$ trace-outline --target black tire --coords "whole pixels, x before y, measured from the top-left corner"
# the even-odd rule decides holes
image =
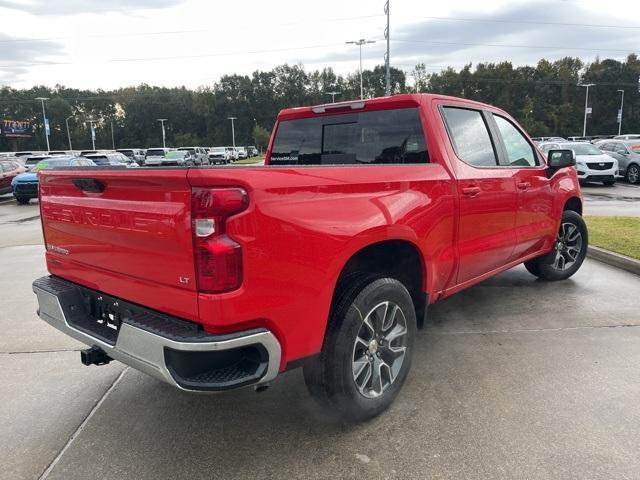
[[[17,202],[21,205],[25,205],[29,203],[30,199],[29,197],[25,197],[17,196],[19,197],[15,197]]]
[[[614,180],[606,180],[608,181],[603,181],[603,185],[608,186],[612,186],[617,182]]]
[[[554,244],[554,249],[548,254],[525,263],[525,266],[530,273],[544,280],[553,281],[565,280],[575,274],[581,266],[586,256],[588,245],[588,233],[586,225],[582,217],[577,213],[573,211],[564,211],[561,222],[560,230]],[[567,258],[572,258],[570,252],[576,252],[575,259],[567,265]],[[571,240],[572,236],[576,231],[580,234]]]
[[[411,296],[403,284],[393,278],[379,278],[357,273],[344,282],[337,295],[330,316],[322,350],[318,356],[304,367],[304,378],[310,392],[327,411],[344,421],[353,422],[362,421],[380,414],[392,403],[402,387],[410,368],[416,329],[416,316]],[[365,323],[365,318],[370,319],[369,324],[379,324],[383,330],[385,321],[379,322],[379,312],[388,310],[390,305],[395,313],[390,317],[391,325],[386,333],[381,333],[380,339],[386,339],[390,332],[396,331],[396,318],[399,330],[405,333],[384,345],[372,339],[366,352],[359,350],[366,348],[355,340],[369,330]],[[354,369],[358,363],[363,366],[362,372],[370,375],[357,378],[369,378],[372,383],[370,390],[363,384],[361,392],[354,376]],[[405,348],[395,374],[391,374],[400,356],[389,348],[398,339],[403,343],[394,345],[394,349]],[[380,393],[374,392],[374,378],[379,378]],[[370,364],[360,361],[356,363],[355,357],[369,358]],[[373,352],[369,357],[369,348]],[[384,365],[386,374],[382,374]],[[374,375],[376,367],[378,374]]]
[[[626,178],[628,182],[632,184],[636,184],[640,183],[640,168],[637,164],[632,164],[627,167],[626,174]]]

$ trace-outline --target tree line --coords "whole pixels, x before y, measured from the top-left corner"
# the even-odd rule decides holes
[[[145,84],[108,91],[74,89],[58,85],[53,88],[37,86],[28,89],[0,88],[0,118],[31,121],[35,128],[32,139],[20,139],[19,149],[45,149],[41,106],[36,97],[49,97],[45,104],[51,130],[50,149],[68,149],[66,122],[67,117],[74,149],[86,149],[92,145],[87,120],[96,120],[96,148],[150,147],[162,145],[161,129],[157,118],[167,118],[167,145],[229,145],[232,141],[229,117],[235,117],[236,144],[265,147],[278,111],[287,107],[331,102],[330,91],[338,92],[336,101],[358,99],[360,94],[359,72],[343,76],[335,73],[332,68],[308,71],[301,65],[284,64],[267,71],[256,71],[249,75],[225,75],[215,84],[194,89],[157,87]],[[563,135],[582,135],[585,91],[578,83],[595,83],[589,91],[589,106],[593,109],[587,123],[587,134],[614,134],[618,131],[617,114],[620,103],[619,89],[625,90],[622,132],[640,132],[640,58],[632,53],[623,61],[607,59],[586,63],[578,58],[567,57],[553,62],[542,59],[534,66],[514,67],[511,62],[469,64],[458,70],[449,68],[436,73],[428,73],[424,64],[418,64],[409,72],[391,68],[392,93],[423,92],[458,96],[496,105],[513,115],[532,136]],[[366,98],[384,95],[385,69],[380,65],[363,71],[363,90]],[[10,149],[9,140],[0,138],[0,151]]]

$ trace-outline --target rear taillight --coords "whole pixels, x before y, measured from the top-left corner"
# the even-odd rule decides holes
[[[229,291],[239,288],[242,283],[243,274],[242,255],[242,246],[226,235],[226,219],[248,208],[248,194],[243,188],[192,188],[192,227],[198,291],[205,293],[220,293]]]

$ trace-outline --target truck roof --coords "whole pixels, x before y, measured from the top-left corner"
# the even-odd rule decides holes
[[[351,110],[355,112],[362,110],[379,110],[383,109],[415,107],[419,106],[422,101],[427,99],[462,100],[466,103],[478,106],[478,107],[495,109],[496,107],[479,102],[458,97],[436,94],[418,93],[420,94],[403,94],[384,97],[378,97],[370,99],[348,101],[300,107],[287,108],[280,111],[278,115],[278,120],[282,120],[298,118],[304,118],[326,113],[344,113]]]

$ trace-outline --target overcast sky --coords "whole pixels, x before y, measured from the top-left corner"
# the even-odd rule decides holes
[[[331,66],[343,75],[358,69],[358,47],[345,45],[345,41],[364,38],[378,41],[363,48],[364,68],[370,68],[383,62],[385,17],[383,13],[384,0],[325,0],[318,2],[295,0],[272,1],[150,0],[0,0],[0,84],[21,88],[39,84],[108,89],[144,83],[167,86],[185,85],[191,87],[211,84],[227,73],[249,74],[256,69],[269,69],[281,63],[302,63],[308,70]],[[447,2],[391,0],[391,65],[409,71],[418,62],[426,63],[428,71],[437,71],[448,66],[459,68],[467,63],[509,60],[516,65],[533,64],[542,57],[553,60],[565,56],[576,56],[591,62],[595,57],[624,59],[628,53],[640,51],[640,2],[636,0],[534,0],[490,1],[452,0]]]

